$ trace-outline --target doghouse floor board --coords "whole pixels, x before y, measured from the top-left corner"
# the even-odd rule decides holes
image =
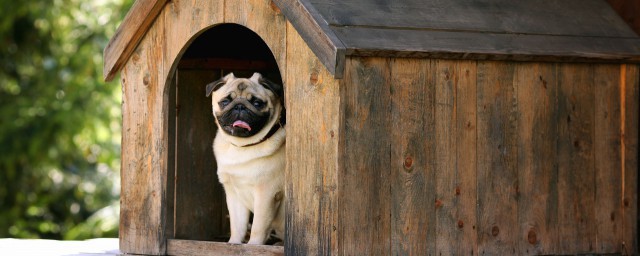
[[[223,242],[199,241],[185,240],[169,239],[167,246],[167,255],[185,255],[198,256],[203,255],[212,256],[219,255],[221,256],[226,255],[265,256],[280,256],[284,255],[284,247],[280,246],[258,245],[236,244],[231,244]]]

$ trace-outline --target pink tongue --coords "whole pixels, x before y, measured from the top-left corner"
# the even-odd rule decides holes
[[[251,127],[246,122],[239,120],[235,121],[232,125],[234,127],[238,127],[246,129],[249,131],[251,131]]]

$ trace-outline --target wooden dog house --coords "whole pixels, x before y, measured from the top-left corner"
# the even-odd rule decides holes
[[[637,254],[638,133],[640,40],[602,0],[530,1],[492,0],[403,1],[321,0],[138,0],[105,50],[104,79],[111,80],[120,71],[123,95],[122,185],[120,231],[120,250],[125,253],[163,255],[243,254],[332,255],[466,255],[607,254]],[[222,242],[228,231],[224,193],[216,178],[211,143],[215,130],[204,85],[230,71],[240,74],[260,71],[285,84],[287,112],[286,235],[284,247],[231,245]]]

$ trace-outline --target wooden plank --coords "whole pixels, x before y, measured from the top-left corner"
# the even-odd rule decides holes
[[[595,119],[594,132],[595,194],[596,241],[595,249],[596,253],[621,253],[622,229],[622,194],[621,147],[621,132],[620,65],[596,65],[594,69]]]
[[[458,220],[456,214],[457,205],[456,186],[456,149],[457,134],[456,91],[456,83],[457,73],[455,61],[437,60],[434,67],[426,72],[435,72],[435,140],[436,144],[435,157],[435,171],[436,202],[435,208],[436,224],[436,247],[434,253],[437,255],[449,255],[456,254],[457,250],[457,244],[453,241],[458,241]]]
[[[241,244],[233,244],[217,242],[171,239],[169,239],[167,243],[167,255],[187,255],[196,256],[235,255],[258,256],[268,255],[277,256],[284,255],[284,248],[281,246],[255,245]]]
[[[477,66],[475,61],[457,61],[454,71],[455,94],[456,136],[456,184],[455,193],[457,198],[456,207],[456,224],[458,232],[457,238],[453,243],[456,247],[457,252],[456,255],[478,255],[477,230],[477,189],[478,185],[477,180],[477,90],[476,86],[477,70]]]
[[[623,229],[623,248],[622,253],[629,255],[638,254],[638,168],[638,138],[639,126],[638,122],[640,110],[640,69],[638,65],[622,65],[620,70],[621,82],[621,120],[622,128],[621,132],[623,137],[621,146],[623,182],[623,221],[622,225]]]
[[[341,160],[339,178],[339,213],[340,225],[338,226],[339,254],[343,255],[386,255],[391,253],[390,224],[391,207],[390,170],[392,165],[390,147],[392,143],[390,136],[393,132],[389,123],[390,112],[389,63],[387,59],[381,58],[355,58],[347,60],[344,79],[340,81],[342,99],[341,110],[343,123],[340,147]]]
[[[391,29],[400,28],[458,31],[473,31],[499,33],[554,35],[559,36],[636,37],[633,33],[613,10],[603,0],[575,0],[555,1],[551,0],[533,1],[519,1],[499,0],[485,1],[443,0],[427,1],[415,0],[393,1],[389,0],[375,1],[349,0],[309,0],[313,5],[332,26],[351,26],[382,27]]]
[[[175,198],[176,178],[176,173],[175,169],[177,160],[176,155],[177,142],[176,138],[177,122],[176,118],[177,114],[177,78],[174,77],[167,82],[168,90],[168,128],[168,143],[169,143],[167,155],[167,181],[166,192],[167,196],[166,209],[167,214],[165,230],[167,238],[175,238],[175,211],[176,202]]]
[[[517,249],[516,237],[519,232],[517,222],[517,192],[518,188],[517,179],[517,114],[516,89],[513,85],[514,64],[502,62],[479,62],[477,72],[477,109],[478,129],[477,147],[478,216],[478,254],[516,253]]]
[[[113,79],[118,71],[123,68],[124,65],[153,24],[157,16],[159,15],[167,1],[168,0],[137,0],[133,5],[107,45],[104,50],[104,60],[103,75],[105,80],[109,81]]]
[[[518,145],[518,216],[519,230],[517,234],[519,249],[517,255],[532,255],[551,254],[555,253],[555,246],[563,241],[557,237],[558,210],[557,163],[557,107],[556,102],[557,96],[556,65],[551,63],[525,63],[517,64],[515,70],[514,85],[517,89],[518,115],[517,141]]]
[[[595,196],[594,149],[594,103],[593,66],[582,64],[560,64],[558,71],[558,147],[558,236],[559,240],[557,254],[594,253],[596,244]]]
[[[168,155],[170,144],[168,138],[169,129],[168,90],[165,90],[165,78],[160,70],[163,64],[163,57],[160,51],[153,50],[161,47],[163,35],[162,25],[164,21],[160,15],[154,28],[150,30],[142,40],[141,44],[133,54],[131,60],[122,72],[123,99],[123,130],[122,151],[120,229],[120,249],[125,253],[147,254],[154,255],[166,253],[166,239],[171,228],[167,226],[173,224],[168,220],[171,216],[168,204],[173,196],[172,191],[168,186]]]
[[[329,27],[322,17],[307,0],[272,0],[292,24],[295,29],[302,37],[310,48],[331,74],[336,78],[342,78],[345,66],[345,48],[343,44]]]
[[[229,223],[224,190],[218,179],[216,172],[217,168],[213,152],[212,145],[217,129],[211,110],[211,99],[205,96],[205,90],[206,84],[221,78],[221,72],[217,70],[177,70],[177,118],[176,151],[177,156],[175,170],[175,238],[195,240],[228,240],[229,230]]]
[[[167,5],[166,11],[162,12],[167,24],[164,27],[166,36],[163,40],[164,44],[162,50],[167,64],[161,68],[168,79],[176,69],[184,53],[193,41],[202,33],[211,26],[223,22],[224,1],[199,1],[197,5],[192,1],[170,1]]]
[[[277,8],[272,8],[271,0],[226,0],[224,4],[224,22],[229,23],[234,23],[242,25],[250,29],[261,37],[261,38],[269,47],[280,68],[280,72],[284,78],[286,75],[286,18],[281,14]]]
[[[340,126],[341,115],[340,106],[340,92],[338,83],[322,65],[292,26],[287,24],[287,52],[285,84],[285,94],[287,113],[287,158],[285,176],[286,183],[285,187],[286,223],[285,250],[288,255],[338,255],[338,242],[338,178],[339,141],[341,137]]]
[[[436,90],[433,62],[426,59],[395,59],[390,61],[390,109],[388,114],[383,111],[382,115],[386,117],[382,124],[364,124],[373,127],[390,126],[391,135],[383,135],[390,137],[391,163],[389,171],[391,222],[391,255],[435,254],[436,237],[436,182],[435,178],[436,170],[435,166],[436,138],[435,134],[437,122],[434,103]],[[385,84],[381,85],[366,84],[364,86],[380,86],[384,88]],[[380,166],[379,171],[385,172],[386,167]],[[369,168],[375,169],[378,165],[373,165]]]
[[[540,35],[503,34],[463,31],[446,31],[399,29],[388,29],[372,27],[333,27],[335,33],[346,46],[346,56],[409,57],[459,59],[494,60],[535,61],[570,62],[640,62],[640,38],[584,37],[568,37]]]
[[[257,60],[243,60],[237,59],[215,58],[204,58],[200,59],[182,59],[179,64],[178,69],[216,69],[239,70],[259,71],[264,70],[278,70],[278,66],[272,63],[267,61]]]

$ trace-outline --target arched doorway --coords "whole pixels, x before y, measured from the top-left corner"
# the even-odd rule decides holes
[[[169,82],[169,114],[176,118],[170,118],[169,131],[170,150],[168,167],[174,166],[174,179],[166,179],[175,183],[166,186],[173,189],[175,198],[167,210],[169,216],[173,216],[173,233],[168,236],[178,239],[227,242],[229,234],[229,221],[223,189],[216,176],[216,164],[212,149],[212,142],[217,129],[211,111],[211,98],[205,96],[205,88],[206,84],[232,72],[238,77],[249,77],[255,72],[259,72],[273,81],[283,83],[275,58],[266,43],[255,33],[246,27],[235,24],[221,24],[206,29],[194,38],[174,65],[174,71]]]

